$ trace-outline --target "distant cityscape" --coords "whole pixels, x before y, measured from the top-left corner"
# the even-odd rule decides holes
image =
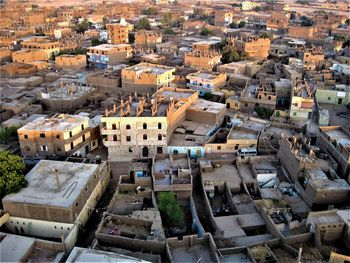
[[[212,262],[255,263],[350,262],[350,0],[268,0],[264,1],[210,0],[193,1],[181,0],[35,0],[0,0],[0,262],[136,262],[203,263]]]

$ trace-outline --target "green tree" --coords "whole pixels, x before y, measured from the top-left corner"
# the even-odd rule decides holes
[[[12,193],[18,192],[21,188],[25,187],[27,183],[23,174],[25,166],[23,162],[21,157],[14,155],[7,151],[2,151],[0,154],[0,197],[2,198],[6,195]]]
[[[239,28],[241,28],[245,27],[246,23],[245,21],[241,21],[238,25]]]
[[[232,22],[229,26],[231,28],[238,28],[238,24],[236,22]]]
[[[301,20],[301,26],[308,27],[312,27],[310,26],[314,25],[314,21],[312,19],[305,16],[302,16],[301,18],[302,22]]]
[[[348,47],[350,46],[350,39],[348,39],[344,41],[342,45],[343,48]]]
[[[204,36],[212,35],[212,31],[209,29],[205,27],[204,26],[201,30],[200,34]]]
[[[105,31],[106,28],[107,20],[108,19],[104,16],[102,20],[102,27]]]
[[[183,212],[175,197],[174,193],[170,192],[160,192],[158,198],[159,198],[159,202],[158,207],[160,211],[164,216],[166,221],[172,226],[180,225],[184,222],[184,217]]]
[[[259,33],[259,38],[269,38],[270,37],[268,33],[261,33],[260,35]]]
[[[164,34],[171,35],[176,35],[176,33],[172,28],[168,28],[164,30]]]
[[[273,112],[273,110],[272,109],[268,109],[268,108],[256,106],[255,109],[256,113],[262,118],[267,119],[272,116]]]
[[[135,28],[136,30],[140,30],[144,29],[147,30],[151,30],[151,26],[148,19],[146,18],[142,18],[135,24]]]
[[[7,144],[11,137],[13,137],[17,135],[17,127],[1,127],[0,130],[0,143],[3,144]]]
[[[246,55],[244,52],[238,52],[235,47],[230,46],[226,46],[228,47],[225,47],[223,52],[221,60],[223,64],[240,61],[245,60],[247,56]]]
[[[91,40],[91,44],[92,46],[96,46],[100,44],[100,42],[98,38],[92,38]]]
[[[76,25],[75,29],[77,32],[78,33],[84,33],[89,27],[89,23],[87,19],[88,18],[84,18],[82,22]]]
[[[166,13],[164,13],[161,20],[162,25],[166,26],[170,26],[172,21],[172,14],[168,12]]]
[[[156,15],[157,13],[157,9],[153,7],[150,7],[145,10],[145,15],[150,16]]]

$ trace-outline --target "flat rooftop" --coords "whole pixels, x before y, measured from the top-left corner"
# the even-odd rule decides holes
[[[154,102],[157,102],[157,112],[155,116],[160,117],[164,117],[166,116],[170,101],[173,99],[175,105],[177,104],[180,108],[186,101],[188,99],[192,96],[198,92],[188,89],[166,88],[161,88],[151,98],[145,99],[144,103],[145,107],[143,108],[143,112],[138,117],[148,117],[152,116],[151,107],[152,101],[154,98]],[[137,110],[140,106],[141,101],[133,97],[132,96],[130,100],[124,101],[124,105],[123,112],[127,110],[128,105],[130,105],[130,111],[127,117],[133,117],[137,115]],[[115,117],[121,117],[121,104],[117,106],[116,112],[109,112],[108,116]]]
[[[193,78],[191,77],[198,78],[199,78],[207,80],[214,80],[221,74],[223,73],[209,72],[193,72],[195,73],[191,73],[186,77],[189,78]]]
[[[129,71],[133,71],[137,74],[152,74],[161,75],[167,72],[171,71],[175,71],[175,68],[162,65],[153,64],[147,63],[140,63],[138,64],[124,69],[122,70]]]
[[[0,255],[1,262],[21,262],[22,258],[24,257],[34,244],[35,240],[35,239],[31,238],[14,235],[6,235],[0,244],[0,251],[1,257]]]
[[[99,165],[95,164],[86,164],[80,163],[45,160],[41,160],[25,177],[28,183],[27,186],[17,193],[7,195],[3,199],[3,201],[38,205],[43,205],[55,207],[70,208],[74,203],[86,186],[95,172],[99,169]]]
[[[49,118],[45,117],[39,117],[34,120],[31,122],[18,129],[18,131],[69,131],[87,121],[89,121],[89,118],[75,115],[71,115],[61,114],[60,115],[53,117]]]
[[[86,248],[74,247],[69,256],[66,262],[100,262],[118,262],[129,263],[140,262],[145,263],[150,262],[144,260],[124,255],[116,253],[108,252],[99,250],[95,250]]]
[[[202,99],[198,99],[197,101],[188,108],[188,110],[200,111],[214,113],[212,114],[216,114],[220,112],[225,108],[226,108],[226,105],[221,103],[213,102]]]
[[[256,132],[252,131],[240,130],[236,129],[232,129],[229,135],[228,139],[237,140],[247,139],[248,140],[253,139],[257,139],[258,135]]]
[[[131,47],[131,45],[129,44],[119,44],[115,45],[109,44],[104,44],[96,46],[87,48],[90,50],[107,51],[109,51],[120,48]]]
[[[182,263],[184,262],[193,263],[202,262],[202,258],[204,263],[205,262],[209,263],[214,262],[212,259],[210,248],[208,244],[199,244],[189,247],[183,247],[171,248],[171,252],[173,259],[174,262]]]
[[[321,128],[322,131],[329,136],[332,141],[334,141],[333,140],[337,142],[337,144],[344,146],[350,146],[350,136],[340,127],[329,128],[325,127],[326,128]]]
[[[202,170],[202,180],[205,186],[205,182],[217,182],[226,183],[229,189],[240,189],[241,181],[241,177],[240,177],[238,172],[236,166],[232,164],[221,164],[221,167],[216,168],[215,167],[213,171],[209,171],[203,172]]]
[[[92,92],[96,89],[93,87],[84,86],[76,85],[65,85],[65,86],[48,90],[48,92],[40,92],[41,99],[59,100],[71,100],[80,98],[85,95],[86,95],[90,92]]]

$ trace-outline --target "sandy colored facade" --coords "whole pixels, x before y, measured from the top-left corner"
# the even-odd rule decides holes
[[[121,101],[120,106],[116,106],[110,111],[107,110],[105,115],[101,120],[103,127],[100,134],[108,136],[102,142],[108,149],[108,154],[109,158],[128,157],[147,157],[163,153],[172,133],[180,122],[185,120],[186,116],[186,109],[198,99],[198,93],[187,89],[178,89],[165,87],[158,90],[151,99],[142,98],[137,100],[137,98],[130,97],[128,101]]]
[[[275,12],[272,12],[271,16],[266,22],[266,24],[267,28],[274,29],[287,28],[289,21],[289,13],[279,12],[273,11]]]
[[[308,69],[309,70],[314,70],[323,60],[324,62],[324,53],[322,49],[320,48],[315,48],[311,49],[307,49],[300,52],[300,56],[304,63],[304,68]]]
[[[40,117],[17,130],[22,155],[26,159],[40,159],[48,157],[63,156],[69,156],[72,154],[77,153],[84,156],[89,150],[90,134],[89,123],[89,119],[85,117],[74,116],[70,115],[61,114],[50,118]]]
[[[162,43],[162,34],[158,33],[154,31],[140,30],[135,33],[135,45],[138,46],[145,47],[156,46],[156,44]]]
[[[233,13],[225,10],[221,11],[216,11],[215,14],[215,26],[228,26],[232,23],[233,19]]]
[[[11,52],[12,54],[11,50],[6,47],[1,47],[0,50],[0,62],[9,61],[11,60],[11,54],[12,56]]]
[[[269,54],[270,44],[271,40],[267,38],[263,38],[248,36],[243,36],[239,38],[231,38],[230,42],[231,42],[233,46],[237,49],[238,52],[245,52],[249,57],[256,58],[267,58]]]
[[[75,69],[82,68],[86,67],[87,63],[86,62],[86,55],[60,55],[62,56],[57,56],[55,59],[55,63],[56,67],[60,68],[69,69]]]
[[[135,92],[143,94],[149,93],[152,94],[158,90],[158,88],[165,86],[169,86],[174,79],[173,73],[175,72],[175,68],[162,65],[153,64],[145,63],[139,63],[139,64],[126,68],[122,69],[122,87],[123,91],[128,92]]]
[[[199,95],[203,95],[206,93],[210,93],[215,90],[217,90],[224,86],[225,86],[227,77],[226,73],[210,72],[204,72],[198,71],[200,72],[191,73],[186,76],[186,78],[189,82],[186,86],[191,89],[199,91]]]
[[[37,70],[37,69],[34,65],[23,63],[11,63],[0,67],[1,74],[3,74],[3,76],[8,76],[12,78],[17,77],[28,77],[34,74]]]
[[[185,57],[184,62],[185,66],[186,66],[199,70],[212,70],[215,66],[219,64],[221,60],[221,55],[218,53],[214,51],[206,52],[200,52],[196,51],[198,52],[191,52],[185,53]]]
[[[31,13],[33,14],[28,14],[28,15],[24,17],[24,24],[29,27],[33,27],[43,25],[45,20],[45,16],[44,14],[36,13]]]
[[[30,63],[34,61],[43,61],[48,59],[47,54],[45,51],[41,50],[24,49],[22,50],[12,52],[12,58],[13,62]]]
[[[297,38],[308,39],[312,39],[314,35],[315,31],[315,28],[313,27],[308,27],[294,26],[290,26],[288,32],[288,37]]]
[[[47,59],[49,59],[60,52],[60,46],[59,42],[50,40],[51,39],[38,37],[34,37],[24,41],[21,43],[22,47],[22,48],[38,50],[41,50],[45,52],[47,56]]]
[[[121,21],[121,23],[111,24],[107,24],[106,26],[108,33],[109,39],[111,42],[111,44],[124,44],[129,43],[128,34],[133,28],[133,26],[132,25],[125,22],[126,21]]]
[[[119,65],[117,64],[127,61],[130,57],[131,59],[132,55],[133,49],[131,45],[127,44],[109,45],[111,44],[104,44],[97,46],[88,48],[87,54],[88,58],[88,62],[94,65],[98,68],[104,68],[108,66],[106,65]]]

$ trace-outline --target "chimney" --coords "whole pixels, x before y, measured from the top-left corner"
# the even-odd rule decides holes
[[[130,114],[130,104],[127,104],[127,111],[124,113],[125,115],[126,116]]]
[[[61,189],[61,185],[59,179],[58,170],[57,169],[53,169],[56,179],[57,188],[57,192],[59,192]]]
[[[105,109],[105,115],[107,118],[109,114],[108,109]]]
[[[157,103],[155,99],[152,99],[151,101],[152,107],[151,105],[152,117],[155,116],[156,116],[157,112]]]
[[[137,117],[141,115],[143,112],[144,106],[144,102],[145,104],[144,100],[139,99],[139,101],[137,109],[137,115],[136,113]]]
[[[132,96],[129,96],[129,104],[133,103],[132,102]]]
[[[121,117],[124,116],[124,110],[123,112],[124,107],[124,103],[122,99],[121,101],[120,110],[120,115]]]
[[[113,104],[113,112],[116,113],[117,109],[116,104]]]

